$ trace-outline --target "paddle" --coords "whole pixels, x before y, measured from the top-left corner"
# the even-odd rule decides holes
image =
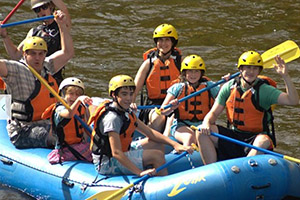
[[[2,24],[1,23],[0,28],[5,28],[18,25],[29,23],[33,22],[46,20],[51,19],[55,18],[54,17],[53,15],[48,15],[50,16],[47,16],[36,18],[25,20],[17,22],[10,23],[6,24]]]
[[[242,146],[254,149],[262,152],[268,154],[276,156],[284,159],[298,163],[300,163],[300,159],[295,158],[275,152],[265,149],[255,146],[252,145],[235,139],[216,133],[212,132],[210,134],[213,136],[226,140],[230,142],[235,143]],[[196,128],[198,127],[193,126],[190,127],[195,130],[201,130]]]
[[[187,100],[204,92],[211,89],[212,88],[217,86],[221,84],[226,82],[226,80],[222,79],[211,85],[196,92],[182,98],[177,101],[180,103]],[[138,109],[153,108],[158,108],[161,106],[159,105],[149,105],[147,106],[138,106]],[[229,77],[229,80],[236,77],[241,73],[239,72],[238,72],[234,74]],[[173,105],[169,104],[167,105],[160,109],[162,110],[172,107],[172,106]]]
[[[25,0],[20,0],[18,3],[13,9],[5,18],[2,22],[1,24],[5,24],[10,18],[17,10],[23,3]]]
[[[264,63],[264,68],[273,68],[273,64],[276,64],[275,58],[278,54],[287,63],[296,59],[300,57],[300,51],[298,45],[294,42],[290,40],[288,40],[266,51],[262,54],[262,58]],[[205,91],[206,91],[207,87],[203,89],[198,91],[179,100],[179,103],[188,99],[192,97],[200,94]],[[160,108],[160,105],[147,105],[143,106],[138,106],[138,109],[145,109]],[[212,86],[214,87],[220,84],[225,82],[225,80],[221,80],[217,82]],[[171,105],[169,104],[162,109],[165,109],[171,107]],[[239,72],[236,73],[231,76],[237,76]],[[211,87],[207,89],[211,89],[213,87]],[[230,79],[232,78],[234,77],[230,77]]]
[[[70,107],[58,94],[47,82],[40,74],[36,72],[36,70],[31,67],[32,66],[27,65],[29,69],[39,80],[57,99],[58,100],[69,110],[71,109]],[[87,125],[79,116],[75,114],[74,116],[83,126],[89,133],[92,133],[91,127]]]
[[[112,190],[101,192],[98,193],[86,199],[87,200],[112,200],[112,199],[116,200],[120,200],[126,191],[132,187],[140,182],[150,178],[150,175],[146,174],[148,175],[143,176],[127,186],[121,189],[117,190]],[[166,163],[156,169],[156,172],[158,172],[174,163],[175,162],[188,154],[188,152],[183,152],[185,153],[182,153],[173,159]]]
[[[262,58],[264,63],[264,68],[273,68],[273,64],[276,64],[275,57],[277,55],[278,55],[287,63],[293,60],[294,60],[300,56],[300,51],[298,45],[294,42],[290,40],[288,40],[278,45],[267,51],[262,54]]]

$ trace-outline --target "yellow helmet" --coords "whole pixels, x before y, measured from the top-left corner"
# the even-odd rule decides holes
[[[206,69],[205,64],[203,60],[200,56],[196,55],[190,55],[186,57],[185,57],[181,64],[181,73],[184,70],[191,69],[200,70],[204,70],[205,73]]]
[[[59,88],[59,95],[63,89],[67,86],[76,86],[83,89],[83,92],[85,88],[83,82],[79,79],[75,77],[70,77],[65,79],[60,83]]]
[[[169,37],[174,38],[177,43],[178,39],[178,35],[176,30],[172,25],[168,24],[162,24],[160,25],[154,30],[153,35],[153,39],[164,37]]]
[[[245,65],[248,66],[256,66],[263,67],[263,62],[262,58],[260,54],[254,51],[246,51],[248,52],[244,52],[240,57],[238,61],[238,66],[236,67],[241,68],[239,67]]]
[[[48,3],[52,1],[50,0],[31,0],[31,8],[32,10],[43,5]]]
[[[135,85],[134,81],[130,76],[126,75],[118,75],[116,76],[115,76],[110,80],[109,85],[109,96],[111,96],[111,93],[121,87],[128,87],[132,86],[135,87]]]
[[[23,49],[24,53],[27,50],[33,49],[36,50],[42,50],[47,51],[47,44],[43,38],[35,36],[27,38],[24,42]]]

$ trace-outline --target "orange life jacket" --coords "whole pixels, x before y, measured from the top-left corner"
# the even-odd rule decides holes
[[[6,88],[6,87],[5,83],[1,77],[0,78],[0,90],[5,90]]]
[[[143,57],[145,58],[143,59],[150,59],[150,65],[149,70],[145,83],[147,91],[148,98],[151,99],[164,99],[167,93],[167,90],[170,86],[172,81],[176,79],[180,74],[181,60],[181,51],[175,48],[172,52],[168,60],[162,61],[159,57],[157,48],[153,48],[144,53]]]
[[[42,117],[44,119],[50,119],[52,123],[52,127],[53,131],[58,137],[59,146],[65,146],[65,144],[71,145],[72,144],[79,143],[81,142],[83,138],[84,130],[83,126],[73,117],[70,119],[65,118],[57,124],[54,123],[54,118],[55,110],[57,107],[63,105],[60,103],[56,103],[51,105],[43,112]],[[75,114],[80,117],[84,122],[86,120],[85,119],[84,115],[86,111],[85,106],[81,105],[80,105],[76,111]]]
[[[41,116],[45,109],[52,104],[57,102],[56,98],[50,93],[46,86],[44,86],[37,78],[35,81],[35,87],[33,92],[26,101],[21,101],[13,99],[12,108],[12,117],[19,120],[20,121],[25,121],[29,122],[41,120]],[[47,73],[44,78],[51,87],[56,91],[58,91],[58,86],[55,79],[49,74]]]
[[[178,108],[175,112],[176,118],[182,120],[198,121],[202,121],[211,108],[213,104],[213,99],[210,92],[206,91],[196,96],[191,98],[180,104]],[[207,83],[206,83],[209,79],[205,77],[203,77],[201,81],[201,82],[196,90],[190,85],[186,82],[185,81],[183,89],[181,93],[177,98],[180,99],[191,94],[207,87]]]
[[[239,130],[242,131],[250,132],[254,134],[265,132],[270,136],[273,141],[274,145],[276,145],[274,125],[273,122],[273,117],[271,109],[267,110],[263,109],[259,104],[259,89],[261,85],[266,83],[272,85],[272,86],[277,83],[268,77],[261,76],[255,86],[251,88],[244,92],[242,90],[240,84],[240,78],[236,79],[232,86],[230,95],[226,102],[227,116],[229,125],[232,125]],[[270,132],[269,127],[270,123],[272,126],[272,132]],[[268,120],[268,113],[270,114],[271,120]]]
[[[110,106],[112,102],[108,100],[102,103],[98,106],[96,110],[89,120],[88,124],[90,124],[94,121],[94,128],[92,134],[90,148],[94,154],[99,155],[105,155],[109,157],[113,156],[112,155],[111,152],[111,148],[109,142],[108,136],[106,136],[102,133],[101,133],[99,128],[98,125],[100,120],[104,117],[107,112],[115,112],[122,118],[124,123],[123,124],[121,128],[120,137],[122,147],[122,151],[125,152],[129,150],[132,139],[133,134],[137,126],[135,113],[131,112],[131,113],[126,112],[126,113]]]

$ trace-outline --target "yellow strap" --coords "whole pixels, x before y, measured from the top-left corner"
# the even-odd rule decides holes
[[[72,109],[70,107],[58,94],[47,82],[39,73],[37,73],[35,69],[28,65],[29,70],[34,74],[45,87],[47,87],[47,89],[62,103],[68,110]]]

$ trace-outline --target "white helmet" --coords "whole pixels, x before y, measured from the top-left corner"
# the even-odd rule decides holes
[[[74,77],[71,77],[64,79],[61,83],[59,87],[59,95],[61,92],[64,88],[64,87],[69,86],[76,86],[82,88],[83,90],[85,89],[84,86],[83,82],[79,79]]]

